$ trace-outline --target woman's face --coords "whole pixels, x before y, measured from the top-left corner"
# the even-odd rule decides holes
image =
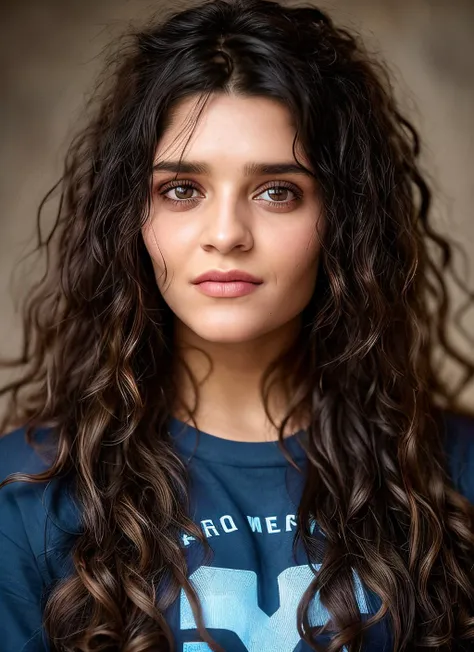
[[[153,199],[149,217],[142,229],[144,241],[154,266],[158,288],[177,320],[182,334],[210,342],[230,343],[249,342],[279,329],[291,329],[311,297],[315,286],[320,248],[317,230],[321,229],[322,211],[316,184],[311,176],[293,171],[245,170],[250,165],[295,164],[292,148],[295,131],[291,124],[288,110],[271,99],[215,95],[210,100],[202,114],[184,154],[182,164],[199,164],[200,170],[181,172],[175,181],[175,169],[154,169]],[[243,270],[262,280],[250,293],[239,296],[209,296],[193,280],[206,271],[217,270]],[[178,162],[189,131],[182,132],[189,112],[195,105],[195,99],[187,99],[179,105],[157,148],[154,165]],[[308,166],[303,154],[297,150],[298,159]],[[164,260],[169,274],[165,284]]]

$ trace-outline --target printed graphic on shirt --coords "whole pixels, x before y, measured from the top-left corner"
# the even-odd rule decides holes
[[[234,633],[249,652],[293,652],[300,642],[296,617],[298,605],[304,593],[314,578],[314,574],[308,564],[288,567],[277,576],[279,607],[272,615],[267,615],[258,605],[258,577],[254,571],[210,566],[201,566],[191,574],[189,579],[195,588],[203,610],[203,617],[206,628],[224,630]],[[287,514],[279,518],[272,516],[263,517],[247,516],[246,529],[257,535],[285,533],[296,528],[295,514]],[[220,517],[200,520],[202,530],[207,538],[238,532],[239,528],[232,516],[227,514]],[[320,601],[318,592],[312,602],[308,613],[310,626],[322,626],[330,620],[330,614]],[[180,631],[196,630],[196,624],[188,598],[182,589],[180,596]],[[355,596],[361,614],[369,613],[361,581],[357,573],[353,571]],[[189,642],[183,644],[183,652],[210,652],[209,646],[203,642]],[[185,547],[191,544],[194,538],[183,533],[182,540]],[[315,571],[319,570],[322,564],[312,564]],[[314,521],[310,529],[312,533],[316,527]]]
[[[189,577],[197,592],[203,607],[203,617],[207,628],[225,629],[236,634],[249,652],[293,652],[300,640],[296,624],[297,607],[305,591],[315,576],[308,566],[296,566],[288,568],[278,576],[278,583],[280,606],[272,616],[267,616],[259,607],[257,601],[257,575],[252,571],[219,568],[202,566]],[[309,610],[309,619],[311,626],[322,626],[331,618],[328,611],[321,603],[317,592]],[[180,626],[182,630],[196,629],[196,623],[187,597],[182,590],[180,602]],[[353,571],[356,600],[361,613],[369,613],[360,579]],[[207,643],[184,643],[183,652],[211,652]],[[322,565],[318,564],[313,566],[317,571]]]
[[[283,517],[279,518],[273,515],[264,517],[256,516],[247,516],[247,525],[253,533],[260,533],[277,534],[283,532],[292,532],[296,527],[295,514],[287,514]],[[200,525],[203,532],[207,538],[224,534],[228,534],[238,532],[239,528],[234,519],[231,515],[225,514],[219,518],[213,519],[204,519],[200,521]],[[184,546],[187,547],[191,542],[195,540],[195,537],[183,533],[181,536]],[[311,527],[311,531],[314,531],[314,522]]]

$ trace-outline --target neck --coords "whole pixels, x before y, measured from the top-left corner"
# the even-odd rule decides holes
[[[198,386],[198,401],[194,416],[200,430],[230,439],[246,441],[258,441],[278,438],[278,431],[266,415],[260,389],[263,376],[269,364],[291,347],[298,335],[300,327],[299,321],[294,321],[277,330],[251,341],[234,343],[210,342],[202,339],[180,322],[175,323],[174,340],[178,361],[174,369],[176,384],[180,393],[174,412],[175,418],[189,422],[189,411],[195,404],[195,390],[185,367],[188,367]],[[288,389],[281,381],[273,385],[268,397],[270,413],[278,427],[288,408]],[[291,434],[304,426],[293,419],[285,429],[285,435]]]

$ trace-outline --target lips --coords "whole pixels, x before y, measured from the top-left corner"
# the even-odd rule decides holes
[[[207,281],[225,283],[225,282],[240,281],[257,284],[264,282],[259,278],[254,276],[242,270],[229,270],[225,271],[221,270],[210,270],[197,277],[191,282],[194,284],[198,284]]]

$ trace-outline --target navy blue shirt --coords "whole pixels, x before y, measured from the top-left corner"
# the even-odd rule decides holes
[[[287,449],[302,471],[293,468],[284,457],[276,442],[235,442],[206,433],[198,433],[194,428],[171,418],[170,431],[178,454],[188,462],[192,517],[201,527],[212,550],[212,558],[206,561],[201,543],[184,533],[180,540],[188,562],[189,575],[203,606],[204,621],[211,636],[228,652],[307,652],[310,648],[299,639],[296,622],[296,608],[313,575],[301,547],[292,548],[296,526],[295,517],[304,482],[305,456],[300,444],[301,431],[285,440]],[[56,479],[46,484],[13,483],[0,490],[0,647],[3,652],[49,652],[42,624],[42,611],[52,582],[70,573],[73,569],[69,552],[80,530],[80,512],[69,483]],[[447,434],[446,441],[450,473],[457,488],[474,504],[474,419],[445,413]],[[0,481],[14,471],[36,473],[49,467],[24,440],[24,429],[20,428],[0,440]],[[176,652],[209,652],[208,644],[200,642],[192,612],[185,595],[183,591],[165,615],[176,637]],[[367,632],[364,652],[391,651],[391,632],[385,620]],[[365,587],[355,572],[353,576],[357,602],[363,619],[370,617],[380,606],[380,599]],[[321,626],[330,618],[317,595],[310,608],[310,623]],[[314,536],[323,538],[316,523]],[[329,639],[320,637],[321,644]]]

